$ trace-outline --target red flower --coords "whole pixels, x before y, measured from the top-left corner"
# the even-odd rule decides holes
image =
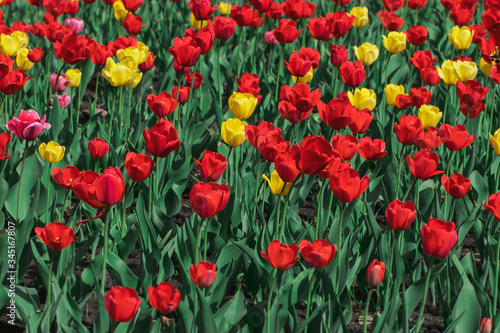
[[[137,182],[145,180],[150,174],[154,163],[152,159],[148,155],[141,153],[137,154],[132,152],[126,153],[125,162],[125,167],[130,179]]]
[[[382,0],[382,2],[385,8],[389,11],[394,11],[398,10],[402,8],[404,4],[404,0]]]
[[[133,12],[137,11],[139,7],[143,4],[143,0],[122,0],[124,6],[129,12]]]
[[[437,154],[426,149],[424,149],[419,151],[414,155],[413,159],[408,155],[406,156],[406,160],[410,168],[412,175],[418,179],[422,180],[426,180],[431,177],[439,174],[444,173],[444,171],[436,170],[438,166],[439,158]]]
[[[353,15],[350,15],[343,11],[332,13],[328,13],[326,16],[327,24],[330,26],[334,36],[337,37],[342,37],[346,35],[349,30],[353,25],[355,18]]]
[[[200,49],[200,54],[206,54],[212,49],[213,45],[214,37],[215,37],[213,23],[209,21],[207,27],[202,28],[197,32],[191,28],[186,30],[184,37],[190,37],[194,39],[197,45]]]
[[[333,174],[329,181],[330,186],[333,193],[340,201],[344,203],[348,203],[353,201],[357,199],[367,188],[369,184],[369,180],[368,176],[365,176],[360,179],[359,174],[355,169],[349,168],[345,168],[347,169],[340,170]]]
[[[20,138],[29,141],[33,141],[41,134],[44,129],[50,129],[51,125],[46,122],[46,114],[40,118],[37,112],[33,110],[28,110],[28,112],[21,109],[18,117],[15,117],[6,123],[5,127],[11,132]]]
[[[310,61],[313,69],[317,69],[319,65],[319,61],[321,60],[321,56],[318,50],[307,47],[303,47],[299,50],[298,54],[301,58],[306,59]],[[297,51],[294,51],[293,54],[297,54]]]
[[[211,5],[211,1],[209,0],[191,0],[189,3],[189,8],[193,14],[197,21],[204,21],[209,20],[213,12],[217,9],[217,5]]]
[[[35,49],[29,50],[27,58],[31,61],[31,62],[36,63],[40,62],[41,59],[44,53],[44,52],[41,48],[37,47],[33,48]]]
[[[304,0],[287,0],[282,4],[282,8],[285,14],[293,20],[296,21],[302,18],[308,18],[312,16],[316,8],[314,4]]]
[[[189,67],[193,66],[196,62],[201,52],[201,49],[198,45],[194,38],[190,37],[181,37],[183,38],[176,37],[173,41],[173,48],[169,46],[169,52],[175,59],[180,66],[185,67]]]
[[[46,37],[49,41],[53,42],[57,42],[62,40],[63,38],[72,34],[71,30],[65,27],[61,24],[57,22],[52,22],[45,25],[46,26],[41,25],[35,26],[36,28],[34,29],[40,28],[40,30],[43,26],[43,31],[34,31],[38,34],[36,35],[41,35]]]
[[[351,160],[354,156],[358,150],[359,146],[358,140],[355,136],[351,135],[347,135],[343,136],[340,134],[336,134],[332,139],[332,146],[334,151],[338,153],[343,160]]]
[[[130,14],[128,14],[124,21],[123,20],[122,25],[128,34],[133,35],[135,35],[139,33],[141,29],[145,27],[145,25],[142,25],[142,17],[138,15]]]
[[[331,244],[327,240],[323,239],[315,239],[312,244],[306,240],[302,240],[299,245],[300,252],[305,260],[312,266],[317,269],[320,269],[325,267],[331,263],[336,253],[337,249],[336,245]]]
[[[109,50],[108,46],[103,45],[96,42],[96,46],[95,50],[96,51],[91,54],[91,60],[95,65],[100,66],[105,66],[106,62],[109,57],[113,56],[113,53]]]
[[[339,67],[344,63],[348,61],[349,59],[349,55],[348,51],[344,46],[344,45],[337,46],[333,43],[330,47],[330,60],[333,66],[338,68]]]
[[[434,86],[438,84],[441,80],[441,78],[438,73],[436,68],[434,67],[429,67],[420,70],[420,76],[423,81],[430,86]]]
[[[486,97],[488,93],[489,87],[485,87],[483,88],[480,82],[473,80],[469,80],[465,84],[459,81],[457,83],[457,94],[460,99],[460,109],[463,115],[470,118],[475,118],[479,113],[483,111],[486,105],[482,102]]]
[[[28,80],[30,76],[25,76],[25,72],[18,68],[13,71],[8,72],[7,74],[0,79],[0,91],[6,95],[10,95],[15,93],[22,89],[24,85]]]
[[[138,46],[138,42],[136,38],[132,36],[127,37],[123,36],[122,36],[118,38],[112,43],[108,43],[108,47],[112,52],[115,57],[116,55],[118,50],[121,49],[125,49],[129,47],[136,47]]]
[[[236,28],[236,21],[233,19],[229,17],[223,16],[218,16],[214,17],[214,28],[215,38],[224,41],[228,40],[234,33]]]
[[[157,117],[165,117],[172,113],[177,107],[178,101],[169,94],[165,92],[161,92],[158,96],[153,94],[147,94],[147,103],[149,107]]]
[[[275,168],[278,174],[283,181],[287,183],[291,183],[297,178],[301,171],[298,166],[298,162],[300,159],[300,149],[298,145],[293,145],[289,150],[278,155],[275,159]]]
[[[299,36],[303,29],[297,31],[297,26],[295,21],[284,19],[280,19],[279,26],[274,29],[274,36],[280,44],[291,43]]]
[[[467,6],[462,5],[460,4],[456,4],[458,5],[454,5],[450,13],[450,16],[456,25],[462,26],[468,24],[472,19],[474,15],[475,11]]]
[[[189,272],[192,283],[201,288],[206,288],[212,285],[216,278],[216,265],[209,262],[205,262],[199,261],[197,266],[191,264]]]
[[[379,11],[377,15],[381,19],[382,23],[387,30],[391,31],[395,31],[399,30],[404,23],[404,19],[400,17],[397,16],[394,12],[385,10],[381,10],[383,11]]]
[[[375,161],[383,157],[389,153],[385,149],[385,142],[380,139],[376,139],[372,140],[372,138],[368,137],[362,137],[359,142],[359,147],[358,152],[361,157],[366,160]]]
[[[459,199],[465,196],[470,190],[471,184],[471,180],[458,173],[454,173],[449,178],[445,175],[441,176],[441,181],[444,189],[455,199]]]
[[[499,192],[495,194],[491,194],[488,199],[488,204],[484,203],[483,205],[486,210],[493,215],[496,221],[500,221],[500,192]]]
[[[202,218],[206,218],[213,217],[225,208],[229,199],[229,187],[225,184],[220,185],[216,183],[212,182],[205,183],[200,181],[193,186],[190,192],[189,197],[193,210]]]
[[[237,92],[245,93],[249,93],[253,95],[258,99],[259,103],[261,99],[259,84],[260,81],[257,75],[258,74],[244,73],[243,73],[241,77],[242,78],[237,78],[237,83],[239,87],[237,88]]]
[[[147,129],[143,129],[143,136],[145,140],[146,151],[151,155],[157,157],[163,158],[173,151],[177,150],[180,146],[180,142],[178,138],[178,134],[171,121],[161,118],[148,132]]]
[[[327,105],[321,101],[318,102],[317,107],[319,115],[323,122],[327,125],[335,130],[339,130],[344,128],[350,125],[353,121],[353,116],[356,116],[357,110],[354,106],[342,99],[338,98],[333,98]]]
[[[282,4],[276,2],[272,2],[270,7],[269,10],[264,13],[266,16],[273,20],[277,20],[281,18],[282,17],[284,13]]]
[[[251,0],[252,6],[258,11],[262,13],[264,13],[269,10],[272,4],[273,4],[273,0]]]
[[[436,127],[431,126],[426,133],[426,131],[422,131],[419,137],[416,142],[416,144],[419,148],[423,149],[427,149],[431,150],[436,148],[442,144],[442,141],[439,135],[438,129]]]
[[[382,262],[377,260],[373,260],[373,261],[368,268],[366,274],[366,279],[368,283],[371,287],[374,287],[378,285],[383,281],[385,274],[385,264]]]
[[[283,101],[279,103],[279,111],[285,118],[293,123],[297,123],[300,114],[300,121],[304,120],[311,112],[314,106],[319,102],[321,95],[320,89],[317,89],[311,92],[309,86],[304,83],[297,83],[293,88],[286,85],[282,86],[280,90],[280,97]],[[282,104],[285,100],[289,105]],[[283,105],[284,109],[281,109]]]
[[[92,39],[86,36],[68,35],[63,37],[61,41],[56,41],[54,44],[54,50],[55,54],[58,58],[71,65],[73,65],[84,60],[88,59],[95,50],[96,46],[96,42]]]
[[[418,139],[423,129],[420,119],[414,116],[403,115],[400,119],[399,124],[394,123],[394,127],[397,138],[400,143],[407,145],[413,145]]]
[[[10,157],[9,150],[8,148],[7,150],[7,145],[11,140],[11,135],[8,133],[1,133],[0,136],[0,159],[6,159]]]
[[[327,19],[323,17],[319,17],[321,18],[310,18],[309,20],[309,24],[306,25],[310,33],[314,39],[319,40],[330,40],[333,38],[333,34],[332,30],[330,26],[327,22]]]
[[[90,156],[95,159],[100,159],[104,157],[107,153],[109,150],[109,144],[104,141],[104,139],[100,138],[95,138],[89,142],[87,146]]]
[[[154,66],[154,60],[156,59],[156,55],[155,55],[151,52],[149,52],[147,59],[139,65],[139,69],[144,72],[146,72],[152,70]]]
[[[257,140],[260,135],[267,134],[274,134],[281,135],[281,129],[275,126],[271,122],[261,121],[257,126],[251,125],[247,125],[245,128],[245,135],[247,140],[253,147],[257,148]]]
[[[410,201],[403,202],[399,200],[393,200],[388,206],[385,212],[385,216],[389,226],[391,229],[400,230],[406,230],[410,227],[411,223],[415,220],[417,212],[416,212],[414,203]]]
[[[195,159],[194,160],[200,171],[200,174],[202,178],[207,180],[216,182],[223,174],[227,167],[227,162],[225,156],[208,150],[203,153],[203,156],[201,162]]]
[[[181,295],[179,291],[174,289],[170,283],[166,282],[162,282],[155,288],[152,286],[148,287],[148,296],[150,305],[162,314],[165,315],[169,314],[175,310],[179,304],[181,300]]]
[[[464,125],[458,124],[452,128],[449,124],[442,124],[439,129],[439,134],[441,138],[444,145],[451,151],[458,151],[470,145],[475,139],[475,135],[469,135]]]
[[[98,209],[112,206],[120,202],[124,196],[125,186],[122,174],[119,168],[115,167],[110,167],[103,171],[103,175],[90,171],[85,171],[80,173],[73,181],[71,185],[76,195],[82,200],[94,208]]]
[[[351,0],[333,0],[333,2],[341,6],[344,6],[351,2]]]
[[[177,91],[178,87],[176,86],[174,86],[171,91],[171,93],[172,97],[178,101],[179,103],[183,103],[187,102],[190,92],[190,87],[184,86],[180,86],[179,89],[179,94],[177,94]]]
[[[270,263],[272,267],[282,270],[287,270],[296,263],[299,258],[298,256],[298,249],[297,245],[292,243],[288,246],[279,242],[279,240],[273,240],[268,244],[267,254],[261,250],[260,252],[262,256],[266,261]]]
[[[351,164],[348,161],[342,162],[340,155],[338,153],[334,151],[332,154],[332,159],[331,159],[329,164],[322,170],[321,170],[319,174],[322,178],[327,179],[332,178],[333,174],[341,170],[350,168]]]
[[[425,5],[427,0],[408,0],[408,7],[415,10],[419,10],[420,9]]]
[[[352,63],[348,61],[344,62],[340,67],[340,72],[342,80],[346,86],[353,87],[358,87],[364,80],[366,76],[366,73],[363,66],[361,62],[356,60]]]
[[[127,287],[116,286],[109,290],[105,297],[104,304],[107,311],[111,320],[118,322],[128,322],[132,320],[136,314],[138,310],[142,300],[138,297],[137,293],[133,288]]]
[[[72,185],[73,181],[80,173],[81,172],[77,167],[73,166],[68,166],[64,168],[57,167],[52,170],[52,178],[61,186],[67,189],[68,190],[73,190]]]
[[[396,106],[400,109],[405,109],[405,110],[409,108],[414,105],[413,104],[412,101],[409,95],[404,94],[400,94],[396,96]]]
[[[62,223],[58,222],[53,222],[42,228],[36,227],[35,232],[37,235],[46,245],[54,250],[61,250],[67,247],[73,242],[74,238],[74,232],[72,228],[67,226]]]
[[[288,69],[292,76],[297,77],[302,77],[306,75],[312,67],[309,59],[305,59],[301,57],[295,52],[290,57],[288,62],[284,60],[284,64],[287,69]]]
[[[481,25],[476,25],[478,24],[474,25],[469,25],[468,27],[472,32],[473,30],[473,36],[472,43],[475,44],[479,44],[482,38],[483,39],[484,39],[488,31],[484,29],[485,28]]]
[[[331,159],[332,153],[332,147],[327,140],[320,136],[316,135],[311,135],[306,137],[301,141],[300,146],[300,158],[298,162],[298,165],[302,172],[308,175],[314,175],[318,173],[327,166]]]
[[[428,50],[424,50],[426,51],[416,51],[413,55],[413,57],[410,57],[410,63],[418,69],[420,70],[433,66],[433,65],[437,59],[437,57],[433,58],[432,53]]]
[[[366,132],[367,131],[370,124],[373,119],[373,115],[369,109],[364,109],[360,111],[355,110],[357,111],[353,112],[352,118],[353,122],[349,125],[349,129],[354,133],[357,134],[361,134]]]
[[[408,31],[404,30],[404,34],[405,33],[407,37],[407,41],[411,44],[415,46],[419,46],[423,44],[427,39],[428,32],[426,27],[424,26],[416,25],[409,28]]]
[[[430,218],[426,224],[421,229],[422,246],[425,253],[430,256],[442,259],[446,257],[457,242],[457,233],[455,229],[455,224],[452,222],[446,222],[442,220],[434,218]]]
[[[11,72],[13,68],[14,60],[7,56],[3,56],[0,52],[0,79],[1,79]]]
[[[483,319],[480,324],[479,333],[491,333],[492,329],[492,320],[489,318],[483,318]]]
[[[232,5],[230,14],[232,18],[236,21],[237,25],[241,27],[251,25],[252,22],[254,18],[254,15],[259,15],[258,12],[254,12],[254,11],[250,5],[244,4],[240,7],[236,5]]]
[[[410,91],[409,95],[413,105],[419,108],[420,106],[429,104],[431,100],[431,92],[429,91],[424,87],[419,87],[421,88],[412,88]]]
[[[256,146],[259,151],[264,158],[269,162],[274,163],[276,159],[276,157],[282,153],[287,152],[290,148],[290,142],[285,141],[280,134],[273,131],[266,133],[261,133],[257,138],[256,142]]]

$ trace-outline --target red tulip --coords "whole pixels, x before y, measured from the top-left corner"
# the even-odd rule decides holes
[[[353,112],[352,118],[353,122],[349,125],[349,129],[354,133],[357,134],[361,134],[366,132],[367,131],[370,124],[373,119],[373,115],[369,109],[364,109],[360,111],[355,110],[357,111]]]
[[[441,181],[444,189],[455,199],[459,199],[465,196],[470,190],[471,184],[471,180],[458,173],[454,173],[449,178],[445,175],[441,176]]]
[[[194,160],[200,171],[201,177],[209,181],[217,181],[222,175],[227,168],[227,164],[225,156],[208,150],[203,153],[203,158],[202,156],[201,162],[195,159]]]
[[[495,194],[491,194],[488,199],[488,204],[484,203],[483,205],[485,209],[493,215],[496,221],[500,221],[500,192],[499,192]]]
[[[423,131],[423,128],[420,119],[414,116],[403,115],[400,119],[399,124],[394,123],[394,127],[397,139],[400,143],[407,145],[413,145],[418,139],[420,135]]]
[[[10,157],[9,150],[8,148],[7,150],[7,145],[11,140],[11,135],[8,133],[1,133],[0,136],[0,159],[7,159]]]
[[[94,208],[98,209],[112,206],[120,202],[124,196],[125,186],[121,171],[115,167],[108,167],[101,176],[98,173],[90,171],[83,171],[72,181],[71,185],[76,195],[82,200]]]
[[[298,54],[302,59],[306,59],[310,61],[313,69],[317,69],[319,65],[319,61],[321,60],[321,56],[318,50],[307,47],[303,47],[299,50]],[[297,51],[293,51],[293,54],[297,54]]]
[[[340,67],[340,72],[342,80],[346,86],[353,87],[358,87],[364,80],[366,76],[366,73],[363,66],[361,62],[356,60],[352,63],[348,61],[344,62]]]
[[[311,113],[314,106],[319,102],[321,95],[320,89],[317,89],[311,92],[309,86],[304,83],[297,83],[293,88],[286,85],[282,86],[280,90],[280,98],[283,100],[279,103],[278,108],[279,112],[288,120],[294,124],[305,119]]]
[[[236,21],[233,19],[229,17],[223,16],[218,16],[214,17],[214,28],[215,38],[224,41],[228,40],[234,33],[236,28]]]
[[[438,73],[436,68],[434,67],[429,67],[420,70],[420,76],[423,81],[428,85],[430,86],[434,86],[438,84],[441,80],[441,78]]]
[[[327,166],[322,170],[318,173],[322,178],[327,179],[331,178],[332,177],[334,173],[341,170],[350,168],[351,165],[349,161],[342,162],[340,155],[336,152],[334,151],[332,154],[332,158]]]
[[[350,125],[353,121],[353,116],[357,115],[357,110],[354,106],[342,99],[338,98],[333,98],[327,105],[321,101],[318,102],[317,107],[319,115],[323,122],[327,125],[335,130],[339,130],[344,128]]]
[[[179,304],[181,299],[181,295],[179,291],[173,288],[173,286],[168,282],[161,282],[156,288],[152,286],[148,287],[148,296],[150,305],[162,314],[165,315],[169,314],[175,310]]]
[[[469,25],[468,28],[473,32],[473,36],[472,43],[475,44],[479,44],[482,39],[484,39],[488,31],[484,29],[484,27],[483,26],[479,24],[474,24],[476,25]]]
[[[390,11],[395,11],[402,8],[404,4],[404,0],[382,0],[382,2],[385,8]]]
[[[247,140],[253,147],[257,148],[257,140],[258,136],[263,134],[270,133],[268,134],[275,133],[278,135],[281,135],[281,129],[277,127],[273,126],[275,125],[269,122],[263,121],[256,126],[252,125],[247,125],[245,128],[245,135]]]
[[[126,153],[125,162],[125,167],[130,179],[137,182],[145,180],[150,174],[152,168],[154,164],[152,159],[148,155],[141,153],[137,154],[132,152]]]
[[[273,4],[273,0],[251,0],[252,6],[258,11],[262,13],[264,13],[269,10],[272,4]]]
[[[400,230],[406,230],[410,227],[411,223],[415,220],[417,212],[415,209],[414,203],[410,201],[403,202],[399,200],[393,200],[388,206],[385,212],[385,216],[389,226],[391,229]]]
[[[268,244],[267,254],[261,250],[260,252],[262,256],[266,261],[270,263],[272,267],[282,270],[287,270],[296,263],[299,258],[298,256],[298,249],[297,245],[292,243],[288,246],[285,244],[279,242],[279,240],[273,240]]]
[[[348,203],[353,201],[357,199],[367,188],[369,184],[369,179],[366,175],[360,179],[358,172],[355,169],[349,168],[338,171],[330,178],[329,182],[331,189],[333,193],[340,201],[344,203]]]
[[[300,149],[298,145],[293,145],[289,150],[278,155],[275,159],[275,168],[278,174],[282,180],[286,183],[292,183],[299,175],[301,171],[298,166],[298,162],[300,159]]]
[[[394,12],[385,10],[381,10],[377,14],[385,28],[390,31],[396,31],[400,29],[404,23],[404,19],[400,17],[397,16]]]
[[[124,21],[122,23],[123,28],[125,29],[127,33],[131,35],[135,35],[139,33],[141,29],[145,27],[147,25],[142,25],[142,17],[138,15],[130,14],[128,14]]]
[[[274,163],[276,159],[276,157],[282,153],[287,152],[290,148],[290,142],[285,141],[279,133],[273,132],[269,132],[267,133],[263,133],[258,136],[256,142],[256,146],[259,151],[264,158],[269,162]]]
[[[304,0],[286,0],[282,5],[283,10],[285,14],[293,20],[296,21],[302,18],[308,18],[312,16],[316,8],[314,4]]]
[[[31,61],[31,62],[36,63],[40,62],[41,59],[44,53],[44,52],[41,48],[37,47],[33,48],[35,49],[29,50],[27,58]]]
[[[340,134],[336,134],[332,139],[332,144],[333,150],[337,152],[343,160],[351,160],[354,156],[358,150],[359,146],[358,140],[355,136],[351,135],[347,135],[343,136]]]
[[[362,137],[359,142],[359,147],[358,152],[361,157],[366,160],[375,161],[383,157],[389,153],[385,149],[385,142],[380,139],[376,139],[372,140],[372,138],[368,137]]]
[[[327,19],[323,17],[319,17],[321,18],[311,18],[310,17],[309,22],[306,26],[313,38],[317,40],[331,40],[333,37],[333,33],[331,27],[327,22]]]
[[[204,21],[209,20],[213,12],[217,9],[217,5],[211,5],[211,1],[209,0],[191,0],[189,3],[189,8],[195,17],[197,21]]]
[[[229,187],[224,184],[220,185],[213,182],[205,183],[200,181],[193,186],[190,192],[189,197],[193,210],[202,218],[206,218],[213,217],[225,208],[229,199]]]
[[[452,128],[449,124],[442,124],[439,129],[439,134],[444,145],[451,151],[458,151],[470,145],[475,139],[475,135],[469,135],[464,125],[458,124]]]
[[[351,2],[351,0],[333,0],[333,2],[341,6],[344,6]]]
[[[237,83],[238,85],[237,92],[245,93],[249,93],[253,95],[257,98],[258,102],[260,102],[261,98],[259,84],[260,81],[257,75],[258,74],[244,73],[243,73],[241,77],[242,78],[237,78]]]
[[[52,178],[61,186],[67,189],[68,190],[72,190],[72,185],[73,181],[80,173],[81,172],[77,167],[73,166],[68,166],[64,168],[55,167],[57,168],[52,169]]]
[[[181,37],[183,38],[176,37],[173,41],[173,47],[169,47],[169,53],[174,57],[177,64],[183,67],[189,67],[193,66],[196,62],[201,52],[201,49],[198,45],[194,38],[190,37]]]
[[[425,5],[427,0],[408,0],[408,7],[415,10],[419,10],[420,9]]]
[[[113,42],[109,42],[107,46],[112,52],[115,57],[116,55],[118,50],[121,49],[125,49],[129,47],[138,47],[138,42],[136,38],[131,36],[128,37],[122,36],[118,38]]]
[[[429,91],[424,87],[419,87],[421,88],[412,88],[409,95],[413,105],[419,108],[420,106],[425,105],[430,103],[431,99],[431,92]]]
[[[322,170],[327,166],[331,159],[332,151],[332,147],[327,140],[320,136],[316,135],[311,135],[306,137],[301,141],[300,146],[300,158],[298,162],[298,165],[302,172],[308,175],[314,175],[318,173]]]
[[[422,131],[420,135],[415,144],[420,148],[423,149],[427,149],[431,150],[436,148],[442,144],[442,141],[439,135],[438,129],[432,126],[431,125],[426,133],[426,131]]]
[[[111,57],[113,55],[112,53],[107,46],[102,45],[98,43],[96,43],[96,45],[95,52],[92,53],[90,58],[93,63],[98,66],[105,66],[107,58]]]
[[[147,129],[143,129],[143,136],[145,141],[146,151],[151,155],[157,157],[163,158],[167,156],[173,151],[177,150],[180,146],[180,142],[178,138],[178,134],[171,121],[161,118],[149,131],[149,133]]]
[[[281,18],[282,17],[284,13],[282,4],[276,2],[272,2],[270,7],[269,10],[264,13],[266,16],[273,20],[277,20]]]
[[[42,228],[36,227],[35,232],[37,235],[46,245],[54,250],[61,250],[67,247],[73,242],[74,238],[74,232],[72,228],[68,227],[64,224],[59,222],[53,222]]]
[[[96,42],[92,39],[86,36],[80,36],[72,34],[67,36],[63,37],[61,41],[56,41],[54,44],[54,50],[55,54],[58,58],[71,65],[73,65],[84,60],[88,59],[95,50],[96,46]]]
[[[171,91],[171,96],[179,102],[177,103],[184,103],[188,100],[190,92],[190,87],[184,86],[180,86],[179,89],[179,94],[177,94],[178,86],[173,86],[172,90]]]
[[[426,51],[418,51],[413,54],[413,57],[410,57],[410,63],[418,69],[420,70],[433,66],[433,65],[437,59],[437,57],[433,58],[432,53],[428,50],[424,50]]]
[[[409,108],[414,105],[413,104],[412,101],[409,95],[404,94],[400,94],[396,96],[396,105],[399,109],[403,109],[405,110]]]
[[[122,0],[124,6],[129,12],[133,12],[137,11],[142,4],[143,4],[143,0]]]
[[[330,244],[327,240],[323,239],[315,239],[312,244],[306,240],[302,240],[299,244],[300,253],[307,262],[316,269],[320,269],[325,267],[331,263],[336,253],[337,249],[336,245]]]
[[[450,12],[450,16],[456,25],[462,26],[467,24],[471,21],[474,16],[475,12],[473,9],[466,6],[459,4],[455,4]]]
[[[7,122],[5,126],[8,130],[20,138],[29,141],[34,141],[41,133],[45,129],[50,129],[51,125],[45,122],[46,116],[45,114],[41,119],[37,112],[33,110],[28,110],[28,112],[21,110],[18,117],[15,117]]]
[[[177,100],[173,98],[170,94],[163,92],[158,95],[151,94],[147,94],[147,103],[149,107],[157,117],[165,117],[172,113],[176,109],[178,102]]]
[[[452,222],[446,222],[442,220],[434,218],[430,218],[426,224],[421,229],[422,246],[425,253],[430,256],[442,259],[446,257],[457,242],[457,233],[455,229],[455,224]]]
[[[156,59],[156,55],[155,55],[151,52],[150,51],[146,60],[140,64],[139,63],[139,68],[142,72],[146,72],[152,70],[154,66],[154,60]]]
[[[349,59],[349,55],[348,51],[343,45],[337,46],[333,43],[330,47],[330,60],[333,66],[338,68],[339,67],[344,63],[348,61]]]
[[[469,80],[465,84],[459,81],[457,83],[457,94],[460,99],[460,109],[463,115],[470,118],[475,118],[479,113],[483,111],[486,105],[482,102],[486,97],[489,91],[489,87],[485,87],[483,88],[480,82],[473,80]]]
[[[241,27],[245,26],[249,26],[252,22],[254,17],[254,15],[259,15],[258,12],[254,11],[251,6],[247,4],[243,4],[240,8],[236,5],[232,5],[230,14],[232,18],[236,21],[237,25]]]
[[[427,39],[428,32],[426,27],[424,26],[417,25],[409,28],[408,31],[404,30],[404,32],[407,36],[407,40],[411,45],[418,46],[422,45]]]
[[[327,13],[326,16],[327,24],[330,26],[333,33],[333,36],[338,37],[342,37],[346,35],[349,30],[353,25],[355,18],[354,16],[347,13],[343,11],[332,13]]]
[[[136,291],[129,287],[116,286],[109,290],[105,297],[104,304],[107,311],[111,320],[118,322],[127,322],[131,321],[136,314],[141,303],[142,299],[139,298]]]
[[[385,265],[382,261],[374,260],[370,265],[367,270],[366,275],[366,279],[368,283],[371,287],[374,287],[378,285],[383,281],[385,274]]]
[[[492,320],[489,318],[483,318],[483,319],[480,324],[479,333],[491,333],[492,329]]]
[[[300,34],[303,30],[297,30],[297,25],[295,21],[284,19],[280,19],[279,26],[274,29],[274,36],[280,44],[292,43]]]
[[[95,159],[100,159],[104,157],[107,153],[109,150],[109,144],[105,142],[102,138],[95,138],[89,142],[87,146],[90,156]]]
[[[189,272],[192,283],[201,288],[206,288],[212,285],[216,278],[216,265],[209,262],[205,262],[199,261],[197,266],[191,264]]]
[[[285,66],[289,71],[291,75],[297,78],[305,76],[309,71],[312,68],[311,63],[308,59],[304,59],[300,57],[297,53],[291,55],[288,62],[287,61],[283,61]]]
[[[190,37],[194,39],[197,45],[200,49],[200,54],[206,54],[212,49],[215,36],[213,23],[209,20],[207,27],[204,27],[197,31],[191,28],[187,29],[185,33],[184,37]]]
[[[0,90],[3,94],[8,95],[14,94],[22,89],[24,85],[28,80],[30,76],[26,76],[24,72],[19,67],[16,70],[10,71],[4,76],[0,80]]]
[[[426,149],[424,149],[419,151],[415,154],[413,159],[408,155],[406,156],[406,160],[410,168],[410,170],[413,176],[421,180],[426,180],[431,177],[438,174],[444,173],[444,171],[436,170],[438,166],[439,158],[437,154]]]

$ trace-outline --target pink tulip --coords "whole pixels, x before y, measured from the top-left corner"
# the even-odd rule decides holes
[[[41,133],[45,129],[50,129],[51,125],[45,122],[46,120],[46,114],[41,119],[36,111],[32,110],[28,110],[28,112],[21,110],[19,116],[12,119],[6,123],[5,127],[14,134],[20,138],[28,141],[32,141],[36,139]]]

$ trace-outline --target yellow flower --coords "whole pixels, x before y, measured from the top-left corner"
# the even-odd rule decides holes
[[[457,50],[464,50],[469,48],[471,44],[473,37],[473,33],[475,33],[466,26],[461,27],[455,26],[452,29],[451,33],[448,34],[448,39],[453,45]]]
[[[364,66],[369,66],[378,58],[379,54],[379,49],[376,45],[366,42],[365,42],[358,47],[354,45],[355,54],[356,58],[360,61],[361,61]]]
[[[149,55],[149,49],[144,43],[140,42],[138,42],[138,46],[136,47],[128,47],[125,49],[119,49],[117,52],[117,57],[119,61],[120,61],[126,57],[132,57],[134,61],[135,62],[139,65],[145,61],[146,61]]]
[[[50,141],[48,144],[42,143],[39,147],[39,152],[42,158],[46,161],[52,164],[52,163],[56,163],[60,161],[64,156],[65,151],[65,147],[60,145],[54,141]]]
[[[16,63],[18,67],[24,71],[28,71],[29,70],[33,67],[34,63],[33,63],[27,58],[29,51],[27,48],[21,48],[17,53],[16,59]]]
[[[386,96],[387,104],[391,106],[396,106],[396,97],[401,94],[404,94],[404,86],[402,85],[388,84],[384,89],[385,94]]]
[[[12,57],[16,56],[18,51],[23,48],[25,48],[28,44],[28,39],[27,35],[23,32],[19,31],[13,31],[11,35],[1,34],[0,37],[0,52],[5,56]]]
[[[219,12],[223,15],[227,15],[229,12],[231,7],[229,3],[221,2],[219,2],[218,9]]]
[[[421,121],[423,129],[427,129],[432,126],[434,126],[435,127],[441,118],[442,117],[442,113],[438,107],[430,105],[423,105],[419,108],[418,113],[418,117]]]
[[[232,113],[236,118],[241,119],[245,119],[249,118],[252,114],[258,102],[257,98],[253,94],[248,93],[233,92],[228,101],[229,108]]]
[[[275,170],[271,173],[270,179],[265,175],[263,174],[262,176],[268,183],[270,187],[271,191],[272,194],[277,195],[281,195],[286,196],[288,193],[292,184],[293,183],[285,183],[279,176],[277,171]],[[283,190],[284,185],[285,189]]]
[[[105,68],[102,71],[102,75],[105,79],[109,81],[112,86],[127,86],[131,84],[139,72],[137,64],[132,57],[126,57],[121,61],[116,64],[110,56],[107,60]]]
[[[359,89],[356,88],[354,94],[348,91],[348,97],[350,102],[360,111],[367,108],[371,111],[375,108],[376,104],[376,95],[374,91],[370,89],[365,88]]]
[[[458,80],[458,77],[456,69],[456,63],[451,60],[447,60],[442,63],[441,68],[437,66],[437,70],[438,74],[446,85],[456,85]]]
[[[132,83],[132,88],[135,88],[140,82],[142,78],[143,74],[142,72],[139,72],[135,77]]]
[[[390,31],[387,37],[384,34],[383,39],[383,44],[388,51],[393,54],[397,54],[406,49],[406,36],[407,35],[402,32]]]
[[[202,21],[197,21],[193,13],[191,13],[190,20],[191,23],[193,27],[197,30],[201,29],[202,27],[206,27],[208,23],[208,21],[204,20],[202,26]]]
[[[124,21],[129,13],[127,9],[125,9],[123,2],[119,0],[118,0],[113,3],[113,7],[115,19],[119,20],[120,21]]]
[[[353,26],[357,28],[363,28],[369,22],[368,9],[367,7],[353,7],[350,12],[350,16],[351,15],[355,17],[354,23],[353,21]]]
[[[490,143],[494,149],[495,153],[499,156],[500,156],[500,127],[499,130],[498,128],[492,137],[491,133],[489,134],[490,138]]]
[[[485,76],[490,77],[490,73],[493,66],[493,65],[488,63],[482,58],[481,58],[479,66],[481,71],[482,71]]]
[[[311,67],[307,74],[301,77],[292,76],[292,80],[296,83],[307,83],[311,81],[313,77],[313,68]]]
[[[81,77],[82,75],[79,69],[68,69],[65,74],[66,79],[67,81],[69,80],[70,82],[68,86],[70,88],[75,88],[79,86],[81,81]]]
[[[237,147],[246,141],[245,132],[244,130],[247,123],[237,118],[231,118],[221,123],[221,135],[224,142],[233,147]]]
[[[473,80],[476,76],[478,72],[478,70],[477,66],[475,62],[457,60],[456,63],[455,70],[456,68],[457,75],[459,80],[464,83],[469,80]]]

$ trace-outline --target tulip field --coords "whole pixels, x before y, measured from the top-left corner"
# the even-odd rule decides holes
[[[500,75],[500,0],[256,0],[228,2],[205,0],[0,0],[0,328],[0,332],[158,332],[215,333],[440,332],[481,333],[500,332],[499,289],[500,271]]]

